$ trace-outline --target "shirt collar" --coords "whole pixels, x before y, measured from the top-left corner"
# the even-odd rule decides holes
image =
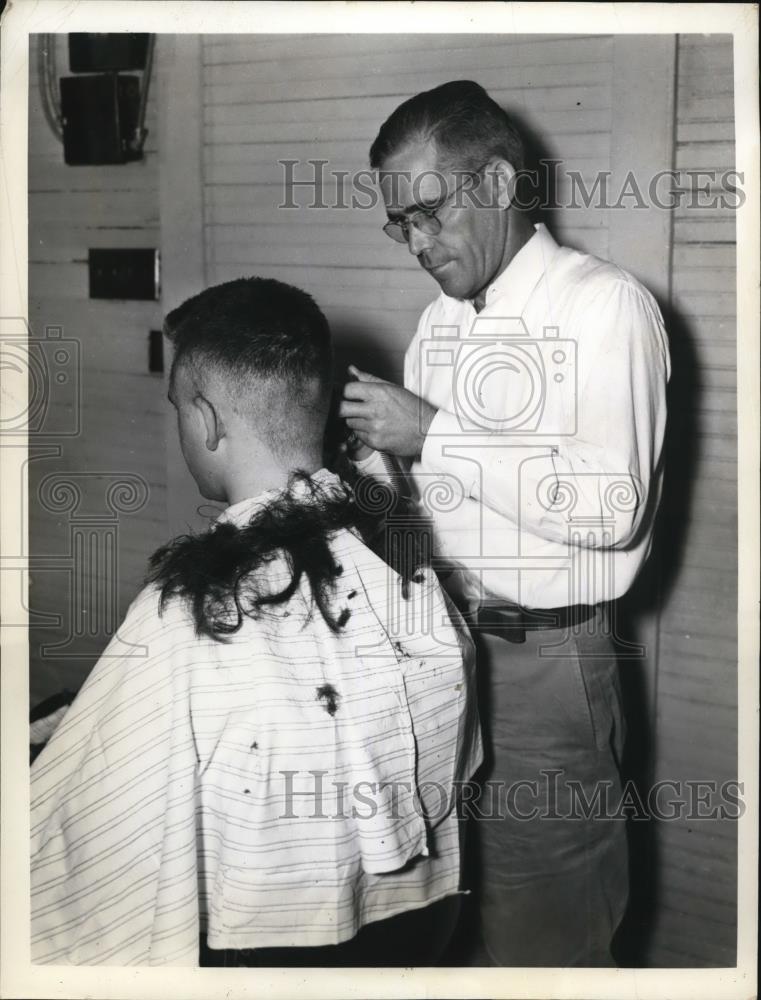
[[[552,259],[560,248],[544,224],[535,224],[535,233],[518,252],[488,288],[485,297],[485,309],[499,300],[500,309],[504,311],[506,306],[511,316],[521,316],[531,294],[546,272]]]

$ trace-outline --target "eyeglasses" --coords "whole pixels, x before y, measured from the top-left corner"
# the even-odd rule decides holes
[[[438,212],[447,205],[468,181],[477,177],[488,164],[488,161],[475,170],[468,172],[467,176],[452,190],[438,207],[434,209],[421,208],[413,212],[406,218],[398,220],[391,220],[383,226],[383,231],[392,239],[400,244],[409,243],[410,226],[425,234],[433,236],[440,234],[442,228],[442,223],[438,216]]]

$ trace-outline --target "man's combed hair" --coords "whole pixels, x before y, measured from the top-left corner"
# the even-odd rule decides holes
[[[175,347],[174,367],[189,359],[197,367],[213,366],[241,388],[250,390],[252,379],[279,378],[295,388],[317,377],[326,388],[330,382],[332,361],[329,328],[326,318],[310,295],[299,289],[273,279],[250,277],[235,280],[209,288],[189,299],[167,316],[163,330]]]
[[[524,142],[508,115],[487,93],[480,85],[472,81],[462,80],[450,82],[416,95],[397,107],[381,127],[370,151],[370,164],[373,169],[381,168],[385,160],[411,141],[435,141],[438,148],[441,168],[475,170],[493,157],[505,158],[518,172],[524,168]]]

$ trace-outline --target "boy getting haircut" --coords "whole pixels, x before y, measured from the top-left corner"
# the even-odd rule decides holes
[[[422,935],[395,921],[431,914],[460,892],[460,839],[454,797],[456,783],[470,778],[481,759],[467,640],[454,624],[435,576],[407,543],[394,544],[359,482],[353,490],[322,465],[323,438],[329,405],[332,361],[328,323],[308,294],[270,279],[248,278],[209,288],[168,315],[165,329],[175,348],[168,396],[176,409],[182,452],[203,496],[228,505],[209,532],[177,538],[153,554],[146,585],[32,768],[32,961],[47,964],[192,965],[209,964],[434,964],[446,944],[447,932],[422,923]],[[373,940],[408,945],[408,951],[381,955]]]

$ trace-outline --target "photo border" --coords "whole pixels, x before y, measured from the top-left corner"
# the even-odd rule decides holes
[[[756,4],[548,3],[220,3],[39,0],[11,0],[0,25],[0,185],[0,310],[3,316],[28,317],[27,196],[29,35],[41,32],[140,31],[186,34],[205,33],[547,33],[623,34],[717,33],[734,35],[736,158],[745,175],[745,202],[737,211],[738,556],[739,760],[738,780],[744,783],[746,811],[738,823],[738,903],[737,968],[714,969],[429,969],[266,970],[31,966],[29,959],[29,795],[26,765],[28,744],[28,644],[23,627],[2,628],[2,759],[0,996],[18,998],[183,996],[186,1000],[241,997],[360,998],[422,997],[623,998],[735,998],[755,996],[757,948],[759,553],[759,256],[758,8]],[[0,510],[0,546],[10,546],[27,515],[23,498],[4,488]],[[2,404],[18,412],[27,398],[26,379],[3,371]],[[23,621],[27,611],[0,575],[1,620]],[[6,471],[25,458],[24,449],[1,446],[0,458]]]

